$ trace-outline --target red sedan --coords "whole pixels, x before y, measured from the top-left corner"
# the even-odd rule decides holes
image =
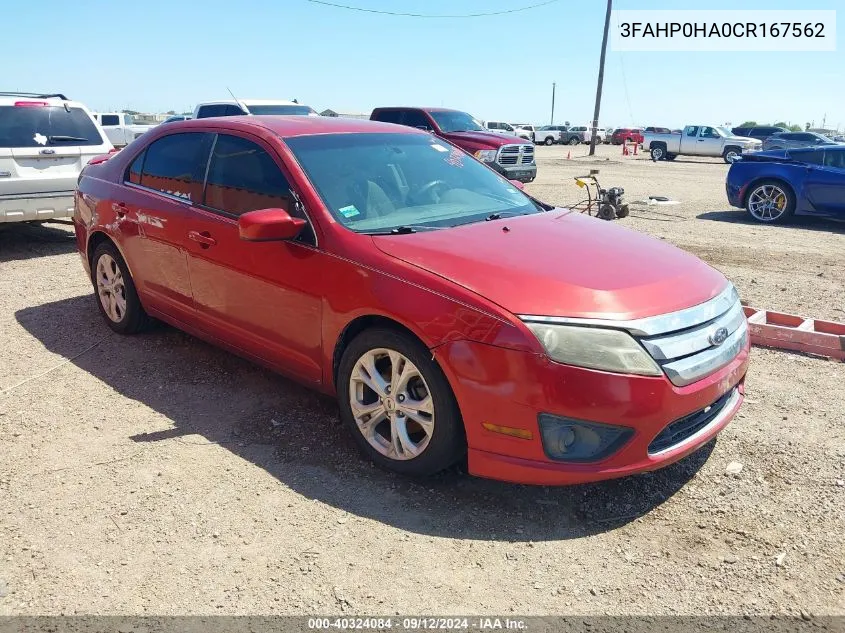
[[[611,138],[611,143],[614,145],[621,145],[624,143],[642,145],[644,139],[643,134],[643,130],[639,128],[620,128],[613,131]]]
[[[430,475],[467,457],[470,473],[524,483],[563,484],[599,480],[659,468],[700,448],[725,426],[740,406],[749,352],[747,326],[735,289],[721,274],[685,252],[625,228],[542,203],[448,142],[416,129],[377,122],[301,117],[234,117],[174,123],[154,129],[118,153],[92,160],[79,179],[74,220],[78,247],[104,321],[117,333],[135,334],[154,317],[339,398],[340,415],[366,455],[385,468],[412,475]]]

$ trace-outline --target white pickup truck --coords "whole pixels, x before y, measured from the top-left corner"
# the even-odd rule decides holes
[[[643,147],[649,150],[653,160],[673,160],[679,155],[707,156],[720,157],[727,163],[732,163],[744,152],[761,150],[762,142],[753,138],[736,136],[728,129],[716,126],[694,125],[688,125],[679,133],[654,133],[646,132],[643,136]]]
[[[116,147],[123,147],[127,145],[135,139],[156,126],[150,125],[143,125],[135,124],[132,114],[112,112],[110,113],[93,113],[94,118],[102,128],[110,142]]]

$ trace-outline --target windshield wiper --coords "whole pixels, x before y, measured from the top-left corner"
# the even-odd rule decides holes
[[[53,142],[90,142],[90,139],[82,137],[62,135],[56,135],[52,136],[48,136],[48,141]]]
[[[502,212],[496,212],[492,213],[485,217],[485,221],[490,221],[502,219],[503,217],[518,216],[527,214],[510,211],[504,211]]]
[[[448,227],[424,225],[401,225],[390,229],[382,231],[366,232],[366,234],[373,235],[398,235],[411,234],[420,231],[427,231],[440,230]]]

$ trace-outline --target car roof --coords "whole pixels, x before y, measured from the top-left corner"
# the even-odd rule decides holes
[[[349,119],[338,117],[293,116],[270,115],[213,117],[175,122],[172,127],[168,126],[168,130],[201,128],[206,127],[247,131],[256,128],[262,128],[273,132],[282,138],[326,134],[377,133],[411,134],[428,135],[427,132],[406,126],[394,124],[360,119]]]
[[[83,104],[76,101],[66,100],[59,97],[12,96],[0,96],[0,105],[7,106],[20,102],[46,102],[50,106],[63,107],[66,103],[67,107],[80,108],[88,111],[87,107]]]
[[[374,109],[374,111],[391,110],[406,110],[410,109],[417,110],[421,110],[427,112],[458,112],[462,113],[465,111],[450,108],[438,107],[412,106],[382,106]]]
[[[239,99],[238,101],[231,99],[227,100],[222,100],[201,102],[197,104],[197,107],[211,105],[237,105],[239,102],[248,105],[296,105],[305,106],[305,104],[297,103],[289,100],[269,99]]]

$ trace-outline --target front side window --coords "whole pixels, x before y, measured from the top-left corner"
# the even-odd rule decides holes
[[[822,165],[824,162],[824,150],[813,150],[809,151],[796,151],[792,156],[805,163],[817,165]]]
[[[106,126],[117,126],[120,124],[120,120],[119,115],[114,114],[110,115],[101,115],[101,125]]]
[[[827,149],[824,153],[824,166],[840,170],[845,170],[845,151],[837,149]]]
[[[403,125],[411,127],[425,129],[431,129],[431,125],[429,121],[421,111],[415,110],[409,110],[404,112],[403,119]]]
[[[338,222],[353,231],[375,234],[432,230],[503,217],[538,213],[545,209],[507,181],[456,147],[428,134],[326,134],[287,138],[286,142],[331,213]]]
[[[472,131],[483,131],[484,129],[480,122],[469,114],[464,112],[439,111],[433,111],[430,114],[441,130],[446,133]]]
[[[262,147],[251,141],[240,137],[223,134],[218,134],[209,165],[204,202],[205,206],[236,216],[251,211],[270,208],[283,209],[293,214],[293,200],[288,182],[273,159]]]
[[[140,185],[189,201],[196,202],[200,196],[204,167],[208,153],[209,134],[204,133],[176,133],[161,138],[153,142],[146,150],[140,180]],[[130,183],[132,175],[130,166]]]
[[[75,146],[96,146],[105,143],[95,123],[87,113],[80,108],[71,107],[67,110],[61,105],[30,105],[26,106],[0,106],[0,148],[29,148]]]

